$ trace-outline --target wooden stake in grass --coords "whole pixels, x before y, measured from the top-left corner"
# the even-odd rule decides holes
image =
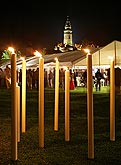
[[[114,61],[115,60],[111,59],[110,70],[110,139],[111,141],[115,141],[115,74]]]
[[[26,131],[26,62],[24,58],[23,57],[22,66],[22,133],[25,133]]]
[[[37,51],[36,50],[34,54],[39,57],[39,90],[38,105],[38,113],[39,129],[39,147],[43,148],[44,146],[44,59],[41,54]]]
[[[11,48],[7,48],[11,51],[12,51],[11,56],[11,91],[12,101],[11,99],[12,105],[12,112],[10,113],[12,113],[11,117],[12,115],[11,124],[11,146],[12,156],[12,160],[14,160],[14,161],[18,159],[18,152],[17,148],[18,150],[17,139],[18,135],[17,134],[17,111],[16,96],[17,98],[16,89],[16,81],[17,77],[15,76],[17,76],[16,71],[16,54],[14,53],[14,49],[10,47]]]
[[[59,99],[59,62],[57,58],[55,58],[56,62],[55,71],[55,106],[54,119],[54,130],[57,131],[58,131],[58,113]]]
[[[39,145],[42,149],[44,146],[44,60],[41,56],[39,59]]]
[[[94,128],[93,113],[93,92],[92,77],[92,56],[89,51],[88,49],[87,56],[87,111],[88,127],[88,157],[89,159],[93,159],[94,157]]]
[[[19,143],[20,141],[20,85],[19,87],[17,83],[16,87],[17,97],[16,96],[17,108],[17,125],[18,139],[17,137]]]
[[[65,73],[65,141],[69,141],[70,139],[70,74],[69,70],[66,70]]]

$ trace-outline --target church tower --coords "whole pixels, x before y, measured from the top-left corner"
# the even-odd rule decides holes
[[[64,29],[64,38],[63,45],[64,43],[66,47],[66,45],[72,46],[73,45],[72,38],[72,30],[71,23],[69,19],[69,16],[67,16],[67,18]]]

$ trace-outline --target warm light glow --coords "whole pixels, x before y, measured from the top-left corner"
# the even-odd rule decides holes
[[[42,54],[36,50],[34,53],[34,55],[39,56],[37,57],[42,57]]]
[[[55,57],[55,61],[58,61],[58,59],[59,58]]]
[[[84,49],[85,52],[89,54],[90,54],[90,50],[88,49]]]
[[[8,49],[12,54],[16,53],[14,51],[14,48],[10,47],[8,47]]]

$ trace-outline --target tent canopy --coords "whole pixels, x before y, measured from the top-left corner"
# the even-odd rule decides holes
[[[95,66],[109,66],[110,64],[110,60],[109,56],[110,57],[114,58],[115,64],[117,66],[121,66],[121,43],[120,41],[116,41],[116,40],[107,45],[101,48],[100,48],[95,52],[91,52],[92,56],[92,65]],[[83,58],[85,59],[78,61],[80,62],[75,63],[75,66],[86,66],[86,58]]]
[[[84,51],[81,51],[77,50],[75,51],[71,51],[63,53],[52,54],[48,55],[44,55],[43,57],[44,59],[44,63],[45,67],[49,67],[49,66],[53,67],[51,66],[55,67],[54,62],[55,64],[55,58],[58,58],[60,65],[61,66],[65,66],[72,67],[74,62],[75,61],[79,59],[83,59],[85,56],[85,55]],[[39,57],[34,56],[32,57],[31,57],[27,59],[26,60],[26,64],[27,68],[37,68],[38,66],[39,61]],[[17,63],[18,68],[21,68],[22,66],[22,61],[20,60],[18,60]]]
[[[114,40],[114,41],[103,47],[92,48],[90,51],[92,55],[92,65],[95,66],[108,66],[109,68],[110,62],[109,56],[113,57],[115,61],[115,65],[121,67],[121,42],[119,41]],[[70,51],[62,53],[53,54],[45,55],[43,56],[44,60],[44,62],[45,66],[50,67],[48,66],[53,66],[54,68],[55,58],[56,57],[57,57],[60,63],[60,66],[75,67],[77,66],[86,67],[86,53],[83,51],[85,50],[77,50],[73,51]],[[32,68],[37,68],[38,66],[39,61],[39,57],[35,56],[31,56],[33,57],[27,57],[26,61],[26,65],[27,69]],[[22,66],[22,61],[21,59],[17,59],[17,67],[20,69]],[[3,68],[5,68],[6,64],[11,65],[10,60],[0,66]]]

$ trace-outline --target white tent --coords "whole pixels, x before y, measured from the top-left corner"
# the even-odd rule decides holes
[[[70,69],[73,65],[73,63],[75,60],[83,58],[84,55],[85,57],[84,53],[85,55],[84,51],[74,50],[76,51],[71,51],[63,53],[52,54],[46,55],[42,58],[44,58],[44,66],[45,68],[50,67],[55,67],[55,57],[57,57],[59,61],[60,64],[58,64],[62,67],[63,66],[70,67]],[[30,57],[26,59],[26,66],[29,70],[29,68],[33,68],[33,69],[38,67],[39,57],[35,56],[31,57]],[[17,67],[20,68],[22,67],[22,60],[17,60]]]
[[[91,51],[92,57],[92,63],[93,67],[102,67],[106,68],[107,66],[109,69],[110,61],[109,56],[113,57],[115,61],[115,66],[120,67],[121,67],[121,42],[119,41],[114,40],[114,41],[103,47],[95,48],[94,47]],[[69,51],[69,52],[45,55],[44,57],[44,61],[45,67],[54,66],[55,60],[54,60],[56,56],[59,60],[60,64],[60,66],[65,66],[75,68],[77,67],[84,68],[86,67],[86,53],[82,50],[77,50],[73,51]],[[38,67],[38,63],[39,61],[38,57],[34,56],[26,58],[26,62],[27,68],[36,68]],[[22,60],[18,59],[17,62],[17,67],[20,68],[22,67]],[[1,64],[1,68],[4,68],[8,63],[10,66],[10,61],[4,62],[6,63]]]
[[[115,66],[120,67],[121,67],[121,43],[120,41],[116,41],[116,40],[107,45],[101,48],[100,48],[95,52],[91,52],[92,56],[92,65],[95,66],[99,66],[103,67],[103,66],[107,67],[105,66],[109,67],[110,63],[110,61],[109,56],[114,58],[115,62]],[[74,64],[76,66],[86,66],[86,57],[82,60],[81,60]]]

